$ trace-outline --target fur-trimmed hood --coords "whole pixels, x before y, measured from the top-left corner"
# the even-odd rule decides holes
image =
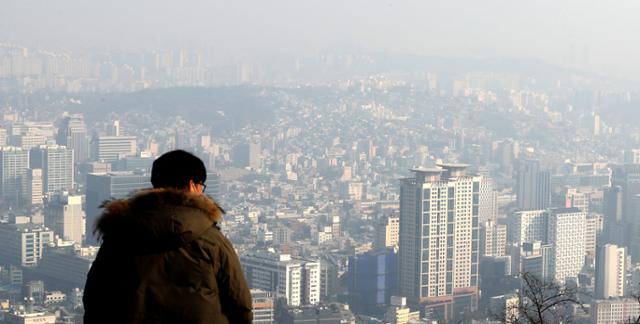
[[[150,189],[141,191],[127,199],[108,201],[103,204],[104,211],[96,223],[94,233],[98,237],[105,241],[111,241],[125,244],[136,250],[155,251],[173,248],[186,244],[196,239],[206,230],[221,220],[223,212],[216,202],[207,196],[182,190],[170,189]]]

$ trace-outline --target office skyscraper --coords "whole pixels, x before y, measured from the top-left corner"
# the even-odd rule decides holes
[[[478,285],[479,235],[478,218],[480,187],[482,177],[465,175],[466,165],[447,164],[435,169],[413,169],[414,177],[401,180],[400,191],[400,228],[399,245],[400,295],[407,297],[412,304],[422,304],[433,311],[443,315],[446,320],[450,320],[457,314],[465,309],[473,310],[477,307]]]
[[[79,244],[83,244],[83,238],[85,234],[85,214],[82,208],[82,197],[70,195],[66,192],[50,196],[46,202],[45,213],[45,224],[59,236],[66,240],[73,241]]]
[[[620,245],[625,245],[625,236],[624,223],[622,211],[623,205],[623,199],[622,188],[619,186],[604,188],[603,195],[604,233],[604,242]]]
[[[585,235],[586,213],[581,211],[577,208],[554,208],[549,210],[548,227],[548,243],[553,246],[552,250],[551,265],[552,277],[557,281],[564,283],[567,278],[576,278],[582,269],[585,259]]]
[[[627,255],[625,247],[619,247],[613,244],[608,244],[600,246],[596,255],[596,286],[595,284],[596,294],[595,298],[600,299],[606,299],[614,297],[624,297],[625,292],[626,260]]]
[[[29,152],[20,148],[12,147],[2,147],[0,150],[0,197],[7,203],[15,207],[21,207],[27,203],[28,189]]]
[[[42,258],[43,250],[54,238],[54,232],[41,225],[36,225],[28,222],[28,218],[10,223],[0,223],[0,263],[5,264],[18,265],[28,267],[37,265],[38,261]]]
[[[82,114],[73,114],[64,118],[59,128],[57,136],[57,143],[62,146],[65,146],[74,151],[74,162],[78,164],[86,162],[89,157],[89,139],[87,131],[87,127],[84,121],[84,118]]]
[[[120,199],[125,197],[138,190],[151,187],[150,178],[149,174],[129,172],[111,172],[109,173],[96,173],[87,175],[86,196],[86,228],[92,229],[97,219],[101,214],[102,210],[99,206],[105,201],[113,199]],[[86,244],[97,245],[98,243],[92,233],[87,233],[86,240]]]
[[[33,169],[37,168],[42,169],[42,173],[43,193],[47,194],[62,191],[69,191],[74,189],[74,156],[73,151],[63,146],[55,145],[44,145],[30,150],[30,167]]]
[[[551,198],[550,193],[550,172],[541,170],[537,160],[519,160],[517,168],[516,190],[515,190],[517,198],[517,208],[520,210],[534,210],[549,208]]]

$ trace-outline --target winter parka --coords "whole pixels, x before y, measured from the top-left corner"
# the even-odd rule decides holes
[[[95,230],[103,242],[88,274],[83,299],[85,311],[83,323],[252,323],[251,296],[236,253],[228,239],[222,234],[216,224],[221,219],[221,210],[214,201],[203,195],[172,189],[149,189],[141,192],[128,199],[116,200],[104,204],[104,212],[98,220]]]

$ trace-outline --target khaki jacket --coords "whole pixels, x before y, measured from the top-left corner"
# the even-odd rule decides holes
[[[251,296],[236,253],[228,239],[221,233],[215,223],[221,218],[221,211],[215,202],[205,196],[172,189],[151,189],[139,193],[130,198],[104,203],[105,211],[98,220],[95,231],[102,239],[103,243],[89,272],[84,293],[85,323],[252,323]]]

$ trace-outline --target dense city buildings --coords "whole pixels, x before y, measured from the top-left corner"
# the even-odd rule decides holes
[[[0,43],[0,312],[34,320],[55,314],[58,322],[75,323],[82,312],[82,286],[100,243],[92,234],[104,200],[123,198],[150,186],[149,173],[156,158],[168,150],[183,149],[200,156],[207,168],[206,191],[226,212],[217,225],[235,246],[252,291],[256,323],[354,322],[427,323],[487,322],[495,319],[488,312],[513,314],[522,297],[524,273],[559,287],[580,289],[579,304],[569,314],[586,323],[616,323],[636,316],[637,301],[631,297],[640,283],[639,162],[640,130],[632,121],[639,119],[633,109],[640,101],[639,92],[597,77],[538,65],[525,72],[530,63],[493,69],[493,63],[342,53],[321,53],[266,63],[239,56],[222,63],[218,49],[169,49],[92,53],[29,48],[14,44]]]

